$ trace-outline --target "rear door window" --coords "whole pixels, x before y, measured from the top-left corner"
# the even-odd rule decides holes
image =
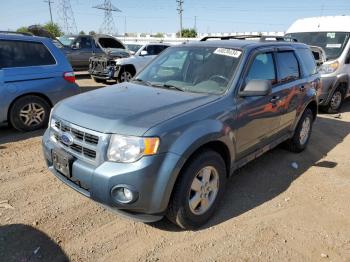
[[[21,67],[37,66],[52,65],[57,64],[54,58],[44,44],[40,42],[19,41],[11,40],[0,40],[0,68]]]
[[[285,51],[281,52],[276,52],[276,56],[279,72],[279,82],[283,83],[299,79],[300,76],[299,65],[295,55],[293,51]]]

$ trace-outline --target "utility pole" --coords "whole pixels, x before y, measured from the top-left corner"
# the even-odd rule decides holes
[[[197,16],[195,16],[194,19],[194,28],[197,33],[198,33],[197,30]]]
[[[50,17],[52,25],[53,23],[52,13],[51,4],[55,2],[52,2],[52,0],[45,0],[44,2],[48,3],[49,7]]]
[[[179,15],[180,25],[180,29],[179,36],[181,39],[182,35],[182,14],[184,10],[183,11],[183,6],[184,0],[176,0],[177,4],[178,2],[178,6],[177,10]]]

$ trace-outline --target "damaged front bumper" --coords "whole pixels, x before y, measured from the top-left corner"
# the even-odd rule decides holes
[[[118,76],[120,71],[120,66],[116,64],[115,60],[111,60],[104,58],[91,58],[90,60],[89,67],[89,71],[88,69],[89,74],[95,78],[106,80],[113,80],[117,79]]]

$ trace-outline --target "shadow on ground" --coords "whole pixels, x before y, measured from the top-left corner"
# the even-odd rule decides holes
[[[12,261],[30,262],[41,261],[49,261],[58,262],[69,261],[68,257],[62,249],[48,236],[44,233],[30,226],[21,224],[11,224],[13,225],[0,226],[0,260],[9,262]]]
[[[241,215],[273,199],[288,189],[292,182],[302,175],[312,166],[316,166],[326,168],[335,168],[339,163],[327,161],[319,161],[324,157],[334,148],[343,141],[346,136],[350,133],[350,123],[337,118],[331,115],[321,115],[316,120],[308,149],[299,154],[292,153],[279,147],[269,152],[252,162],[248,164],[236,173],[228,182],[226,186],[226,192],[221,204],[211,220],[206,225],[198,230],[202,230],[217,225]],[[181,230],[165,219],[149,225],[167,231],[177,231]],[[350,102],[344,105],[342,112],[350,112]],[[296,169],[291,166],[294,161],[299,167]]]

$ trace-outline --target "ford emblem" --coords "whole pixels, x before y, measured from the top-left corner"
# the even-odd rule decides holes
[[[63,133],[60,138],[61,142],[66,145],[69,146],[73,145],[74,139],[72,135],[68,133]]]

